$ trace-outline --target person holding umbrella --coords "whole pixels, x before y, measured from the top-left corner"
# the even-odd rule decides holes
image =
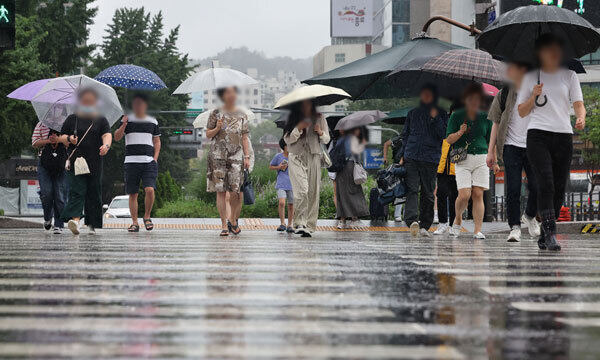
[[[304,237],[311,237],[315,230],[318,217],[321,167],[323,152],[322,144],[329,143],[330,137],[327,123],[323,116],[317,112],[314,100],[306,99],[292,106],[290,115],[284,131],[284,139],[287,144],[289,153],[289,169],[295,201],[294,224],[296,228],[296,233]]]
[[[99,95],[93,88],[81,88],[76,95],[78,100],[76,113],[67,117],[62,126],[61,135],[57,140],[69,148],[70,154],[67,160],[67,177],[69,185],[68,201],[61,215],[62,220],[68,223],[68,227],[74,235],[79,235],[79,221],[85,214],[85,222],[91,233],[95,233],[95,229],[102,228],[102,208],[101,185],[103,158],[109,151],[112,143],[112,136],[108,120],[100,114],[98,106]]]
[[[410,226],[411,235],[431,236],[428,230],[432,225],[434,217],[434,196],[437,168],[440,158],[442,142],[444,138],[447,122],[447,113],[437,105],[438,98],[436,87],[428,83],[420,90],[420,105],[408,113],[402,134],[402,141],[404,146],[400,151],[400,164],[405,166],[407,173],[406,179],[408,191],[406,200],[404,217],[406,224]]]
[[[522,89],[517,99],[519,115],[523,118],[528,117],[529,121],[527,136],[527,155],[535,176],[538,182],[538,209],[542,222],[542,234],[538,241],[539,248],[557,251],[562,248],[556,239],[556,220],[564,200],[565,190],[570,172],[570,166],[573,150],[572,127],[570,117],[571,104],[574,108],[576,120],[575,126],[579,131],[585,128],[586,114],[581,87],[575,72],[561,67],[564,59],[563,42],[561,38],[549,33],[540,36],[535,43],[540,69],[527,74],[523,80]],[[542,97],[546,103],[541,102]]]
[[[237,215],[240,211],[242,204],[242,198],[240,194],[242,184],[244,180],[244,171],[248,170],[250,166],[249,127],[247,115],[236,106],[237,96],[238,91],[236,87],[218,88],[217,93],[223,104],[222,108],[213,110],[208,120],[206,135],[211,140],[211,148],[208,156],[207,171],[207,191],[217,193],[217,205],[222,224],[222,230],[219,236],[227,236],[231,233],[237,235],[242,231],[239,227]],[[227,209],[226,198],[228,192],[230,209],[229,220]]]

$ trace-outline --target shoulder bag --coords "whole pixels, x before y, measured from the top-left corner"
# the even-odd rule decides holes
[[[469,132],[465,147],[457,147],[453,145],[449,153],[449,160],[451,163],[458,164],[466,160],[468,153],[468,149],[472,141],[472,135],[474,131],[474,125]]]
[[[366,183],[368,176],[367,172],[364,168],[359,162],[355,161],[354,160],[353,175],[354,182],[356,185],[360,185]]]
[[[74,173],[76,176],[81,175],[89,174],[90,172],[87,162],[84,157],[81,156],[76,158],[74,164],[75,168],[74,169]],[[65,163],[65,168],[68,172],[72,166],[70,162],[72,157],[75,153],[93,126],[95,122],[92,122],[86,131],[83,136],[76,145],[74,149],[68,157]],[[77,132],[77,120],[76,118],[75,131],[75,135]]]
[[[244,170],[244,181],[242,187],[244,205],[253,205],[255,202],[255,193],[253,185],[249,177],[249,172],[248,170]]]

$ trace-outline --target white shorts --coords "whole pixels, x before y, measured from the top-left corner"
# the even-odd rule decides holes
[[[458,164],[455,164],[455,169],[457,188],[460,189],[470,188],[475,186],[483,188],[485,190],[489,189],[490,171],[486,163],[487,154],[480,154],[476,155],[468,154],[466,159]]]

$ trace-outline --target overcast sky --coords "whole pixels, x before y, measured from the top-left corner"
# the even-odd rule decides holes
[[[197,59],[211,56],[229,47],[247,46],[249,49],[262,51],[269,56],[290,56],[296,58],[313,56],[322,47],[329,44],[329,23],[330,1],[326,0],[96,0],[99,9],[90,33],[90,42],[100,44],[105,33],[106,26],[111,20],[115,10],[120,7],[139,7],[142,3],[146,10],[154,14],[162,9],[165,25],[169,29],[181,24],[180,36],[178,45],[181,51],[189,53],[191,57]]]

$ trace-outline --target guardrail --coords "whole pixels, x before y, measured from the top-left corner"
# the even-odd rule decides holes
[[[565,195],[565,200],[563,206],[568,207],[573,221],[583,221],[600,220],[600,193],[594,193],[590,196],[588,193],[582,192],[570,192]],[[506,209],[505,196],[496,196],[492,205],[493,215],[496,221],[507,221],[506,214]],[[524,211],[527,201],[527,196],[521,196],[521,212]]]

